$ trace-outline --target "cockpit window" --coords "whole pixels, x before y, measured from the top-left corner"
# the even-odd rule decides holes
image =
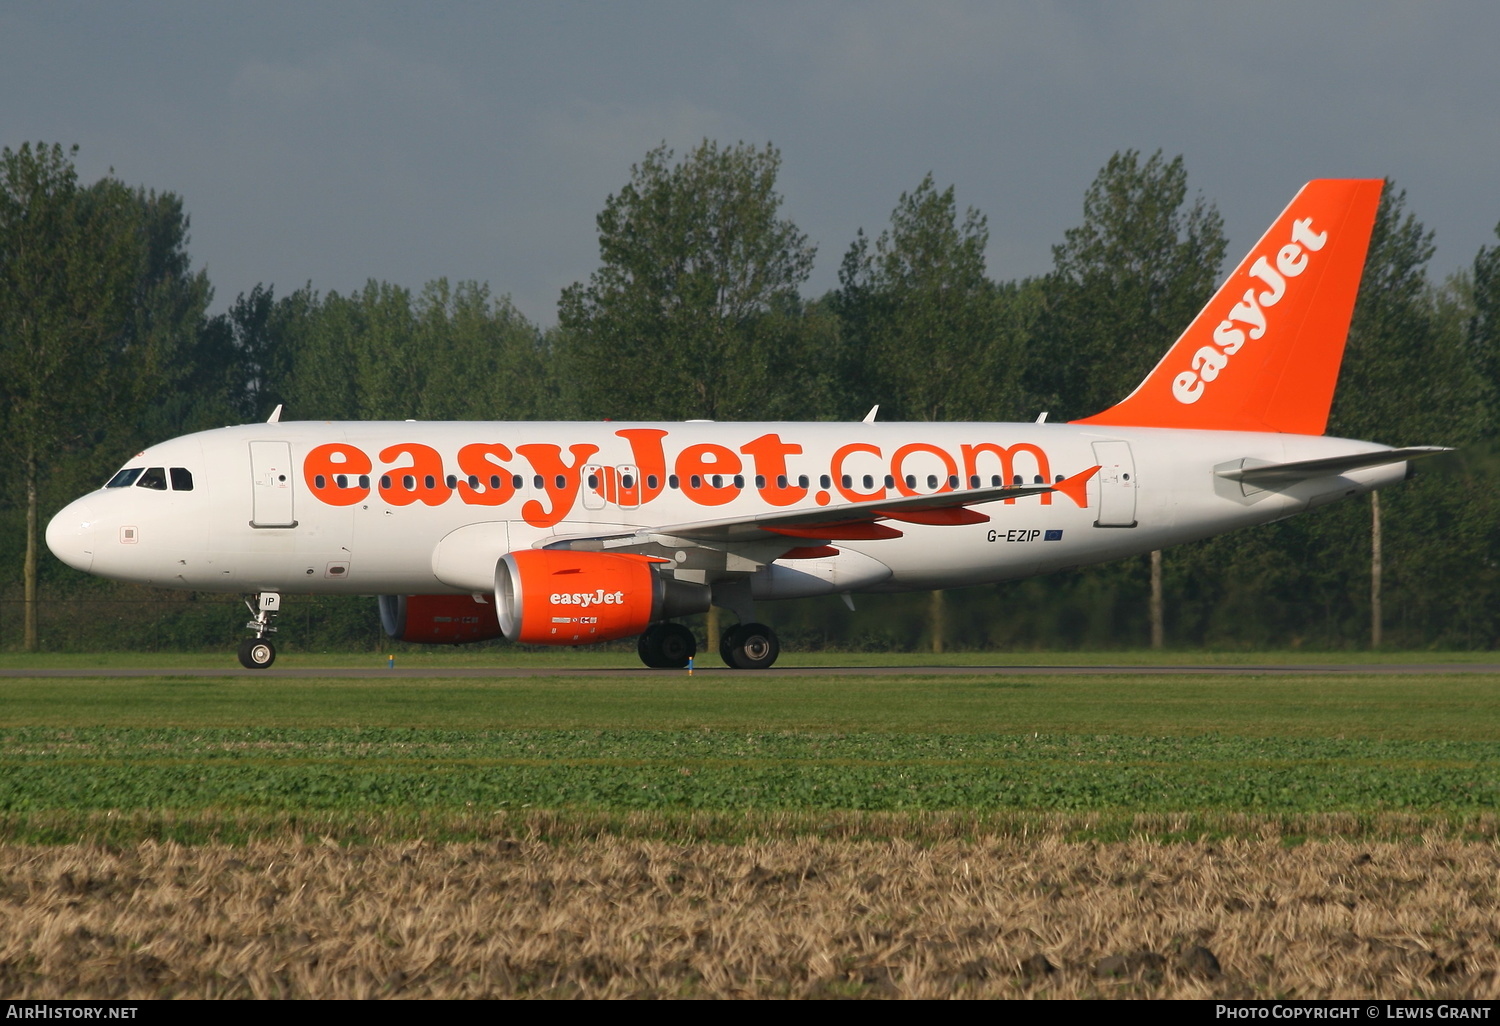
[[[147,469],[136,482],[136,487],[148,488],[156,490],[168,490],[165,468],[159,467],[153,467]]]
[[[142,474],[142,468],[126,468],[119,471],[107,483],[105,487],[110,488],[129,487]]]
[[[171,486],[174,491],[193,491],[193,479],[192,474],[187,468],[173,467],[170,471]]]

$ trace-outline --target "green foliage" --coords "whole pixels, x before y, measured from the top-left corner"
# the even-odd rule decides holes
[[[653,150],[632,170],[630,183],[608,199],[597,220],[601,265],[588,280],[565,288],[559,306],[561,359],[570,412],[583,418],[648,419],[773,419],[803,408],[817,360],[807,345],[821,338],[819,319],[804,319],[799,290],[811,270],[815,250],[791,221],[782,217],[774,180],[781,164],[778,150],[741,144],[723,148],[707,140],[676,164],[665,145]]]
[[[58,450],[91,441],[112,408],[108,400],[120,384],[134,385],[126,351],[148,346],[126,327],[132,316],[133,289],[142,285],[141,203],[117,180],[105,179],[91,187],[79,186],[70,156],[59,145],[23,144],[19,150],[0,150],[0,387],[3,391],[3,443],[14,458],[49,461]]]
[[[744,809],[973,809],[1302,812],[1419,810],[1478,811],[1500,806],[1500,744],[1451,742],[1053,734],[793,733],[686,731],[480,731],[280,729],[91,729],[9,728],[0,737],[0,811],[235,808],[269,811],[463,808]]]
[[[872,404],[881,403],[883,420],[1011,420],[1021,413],[1020,372],[1036,290],[1026,286],[997,286],[986,276],[984,254],[989,234],[984,216],[971,207],[959,222],[953,186],[938,192],[929,173],[912,193],[903,193],[891,217],[891,227],[880,234],[872,248],[862,230],[843,259],[839,289],[831,300],[841,322],[841,379],[848,397],[843,410],[850,417],[861,416]]]
[[[1083,223],[1064,232],[1065,242],[1053,248],[1054,270],[1043,282],[1044,306],[1035,330],[1027,378],[1038,403],[1056,419],[1073,419],[1103,410],[1130,394],[1209,299],[1218,280],[1225,249],[1222,220],[1215,207],[1200,197],[1187,206],[1187,172],[1181,156],[1166,161],[1159,150],[1143,162],[1134,149],[1112,155],[1085,195]]]

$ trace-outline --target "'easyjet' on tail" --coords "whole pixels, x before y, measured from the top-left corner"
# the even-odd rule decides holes
[[[1329,180],[1310,181],[1299,193],[1139,387],[1119,405],[1074,423],[1103,425],[1322,434],[1325,429],[1383,182],[1379,180]]]

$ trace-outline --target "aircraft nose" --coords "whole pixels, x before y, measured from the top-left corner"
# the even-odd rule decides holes
[[[56,557],[73,568],[86,572],[90,571],[95,555],[96,519],[90,507],[81,502],[75,502],[61,509],[48,523],[45,538],[48,547]]]

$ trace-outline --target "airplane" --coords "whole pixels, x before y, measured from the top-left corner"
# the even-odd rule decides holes
[[[60,560],[84,572],[145,585],[254,595],[238,659],[247,669],[269,668],[276,656],[273,621],[285,593],[375,595],[385,632],[407,642],[454,644],[496,638],[537,645],[582,645],[638,637],[639,658],[650,668],[684,667],[698,654],[696,637],[679,619],[718,606],[738,617],[721,635],[719,655],[731,669],[770,668],[781,650],[774,630],[757,619],[758,601],[949,588],[997,582],[1110,561],[1282,518],[1402,481],[1412,460],[1445,448],[1397,447],[1323,436],[1383,182],[1325,179],[1305,185],[1135,391],[1113,408],[1067,423],[892,423],[846,423],[280,422],[280,407],[267,422],[195,433],[152,446],[50,520],[45,541]]]

